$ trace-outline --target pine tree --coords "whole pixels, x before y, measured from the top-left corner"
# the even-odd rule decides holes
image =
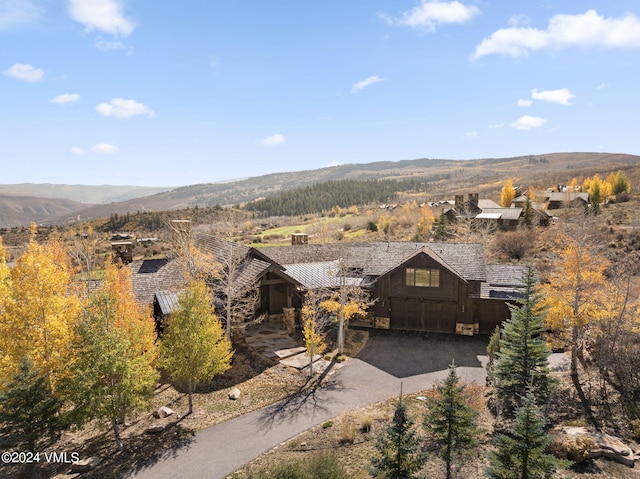
[[[163,364],[172,380],[186,383],[188,392],[189,408],[188,414],[193,413],[193,393],[197,384],[229,369],[232,355],[231,342],[226,337],[220,322],[213,311],[210,294],[207,285],[202,281],[193,281],[185,292],[179,295],[179,310],[169,316],[161,344],[161,353]]]
[[[446,479],[452,479],[452,467],[456,460],[472,453],[477,445],[480,432],[476,422],[478,413],[466,403],[465,385],[460,383],[454,363],[449,366],[449,374],[437,387],[438,397],[432,397],[428,399],[427,406],[428,411],[424,419],[424,426],[430,438],[439,447],[439,455],[446,463]]]
[[[370,472],[371,477],[391,479],[409,479],[417,477],[416,473],[420,470],[426,461],[426,456],[421,450],[421,444],[415,433],[413,419],[407,414],[407,407],[400,398],[396,406],[392,424],[388,428],[385,434],[379,436],[375,446],[379,454],[371,459],[372,465]]]
[[[442,214],[433,222],[433,229],[436,240],[443,240],[449,237],[451,233],[449,226],[449,222],[446,215]]]
[[[537,401],[541,404],[546,402],[554,387],[554,382],[550,375],[548,360],[550,352],[543,337],[544,327],[544,315],[539,306],[540,298],[534,288],[535,278],[533,268],[528,266],[523,279],[525,284],[522,298],[517,299],[517,305],[509,305],[512,317],[503,323],[503,329],[496,358],[489,372],[489,377],[496,389],[499,403],[505,408],[506,416],[511,416],[514,408],[530,387]]]
[[[535,396],[529,391],[522,400],[522,405],[517,408],[514,425],[506,434],[502,434],[496,437],[495,442],[496,450],[488,452],[489,465],[485,472],[492,479],[550,479],[555,477],[554,472],[567,467],[568,463],[544,452],[551,440],[549,435],[544,431],[545,420],[535,402]]]
[[[52,395],[47,385],[46,379],[35,369],[32,361],[26,355],[20,363],[18,370],[11,380],[0,391],[0,449],[22,452],[38,452],[38,446],[44,443],[46,437],[51,441],[55,440],[63,428],[59,417],[59,413],[62,403]],[[32,467],[35,463],[26,465],[33,475],[36,469]]]
[[[533,228],[534,224],[534,212],[531,200],[527,197],[524,208],[523,207],[522,215],[519,220],[519,225],[529,229]]]

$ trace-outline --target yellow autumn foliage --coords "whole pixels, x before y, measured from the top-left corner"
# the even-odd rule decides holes
[[[64,373],[64,368],[70,359],[70,345],[81,308],[81,302],[78,295],[73,292],[72,272],[68,258],[61,244],[55,240],[45,245],[38,244],[33,233],[27,250],[16,262],[15,266],[7,276],[6,265],[0,268],[3,285],[0,292],[2,298],[0,348],[2,360],[0,367],[0,379],[6,379],[13,374],[24,356],[29,356],[35,366],[47,379],[49,386],[53,391]]]

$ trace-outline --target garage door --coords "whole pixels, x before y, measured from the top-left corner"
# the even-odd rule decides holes
[[[394,329],[417,330],[430,332],[455,333],[456,315],[456,304],[452,302],[443,302],[423,301],[412,299],[391,299],[390,327]]]

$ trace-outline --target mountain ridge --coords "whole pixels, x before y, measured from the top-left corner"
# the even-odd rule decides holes
[[[480,193],[493,193],[505,179],[514,179],[514,184],[523,183],[533,185],[548,186],[569,181],[573,177],[582,177],[624,170],[640,169],[640,156],[618,153],[567,152],[500,158],[484,158],[472,160],[420,159],[347,164],[300,171],[275,173],[231,181],[204,183],[166,189],[152,194],[106,204],[64,204],[71,210],[45,218],[45,213],[36,218],[25,212],[19,223],[10,226],[26,226],[32,221],[43,224],[56,225],[107,217],[113,214],[121,215],[128,212],[173,210],[197,207],[225,206],[244,203],[283,191],[332,180],[347,179],[401,179],[417,177],[436,178],[424,194],[436,199],[473,190]],[[0,226],[7,227],[5,219],[5,208],[0,184]],[[14,201],[12,215],[15,223],[17,208]],[[35,201],[31,200],[31,208],[35,209]],[[153,187],[129,187],[144,189]]]

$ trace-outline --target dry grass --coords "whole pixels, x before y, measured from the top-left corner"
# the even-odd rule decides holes
[[[379,434],[383,434],[390,423],[395,405],[396,399],[392,399],[354,411],[346,411],[334,420],[312,428],[289,441],[260,456],[230,476],[234,479],[246,479],[250,471],[270,469],[293,460],[303,460],[319,452],[328,452],[339,459],[345,467],[351,478],[356,479],[369,478],[368,470],[372,456],[376,455],[375,441]],[[479,425],[485,431],[481,439],[477,454],[466,459],[458,471],[458,478],[485,478],[484,471],[487,464],[486,457],[492,446],[493,417],[486,407],[486,389],[483,385],[469,384],[467,390],[470,404],[475,408],[480,408]],[[640,470],[627,467],[605,459],[599,459],[574,466],[557,476],[569,479],[640,479]],[[408,406],[409,414],[414,418],[417,432],[424,442],[429,458],[422,472],[432,479],[444,478],[444,463],[436,455],[433,447],[421,426],[426,404],[417,397],[435,395],[435,389],[430,389],[403,398]],[[580,453],[580,444],[569,448],[571,453]],[[346,431],[353,440],[344,441]]]
[[[98,455],[104,460],[94,471],[84,474],[82,478],[116,479],[139,464],[152,462],[167,449],[187,447],[197,431],[272,404],[291,395],[304,385],[306,378],[296,370],[268,360],[245,346],[236,345],[232,368],[208,384],[201,385],[194,396],[194,412],[188,416],[188,401],[184,391],[166,382],[158,385],[149,412],[130,419],[121,430],[125,450],[121,452],[116,451],[113,434],[109,427],[93,422],[81,430],[66,433],[53,450],[77,451],[82,459]],[[175,415],[162,419],[157,419],[150,413],[161,406],[166,406],[175,411]],[[162,434],[152,435],[144,433],[151,424],[163,424],[166,428]],[[238,400],[231,400],[227,397],[231,387],[238,387],[242,393]],[[48,475],[68,471],[68,466],[45,471]]]

